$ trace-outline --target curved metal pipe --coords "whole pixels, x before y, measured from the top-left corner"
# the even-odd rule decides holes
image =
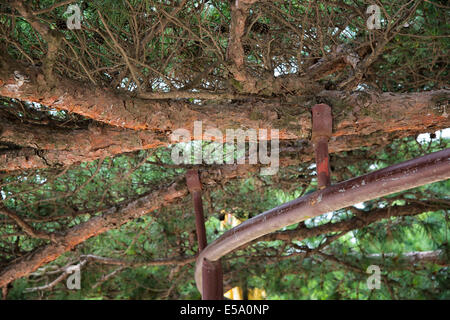
[[[225,233],[205,248],[197,258],[195,270],[195,277],[197,288],[202,292],[202,263],[204,259],[211,261],[217,261],[222,257],[243,245],[264,235],[288,226],[325,213],[337,210],[362,202],[423,185],[450,178],[450,148],[449,148],[379,170],[336,184],[286,203],[256,216],[244,222]]]

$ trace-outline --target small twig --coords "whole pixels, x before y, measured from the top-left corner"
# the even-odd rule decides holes
[[[49,240],[56,242],[58,236],[54,234],[48,234],[43,232],[37,231],[15,213],[9,210],[4,207],[0,208],[0,214],[4,215],[10,218],[15,221],[17,225],[18,225],[23,229],[25,233],[34,238],[37,238]]]
[[[107,24],[104,19],[99,10],[97,10],[97,12],[108,34],[113,41],[118,50],[120,51],[124,59],[124,60],[128,67],[135,83],[138,88],[140,87],[140,83],[138,80],[134,66],[132,65],[131,64],[128,58],[128,56],[124,49],[120,45],[108,27]]]
[[[126,268],[127,267],[122,266],[120,267],[115,269],[115,270],[108,274],[102,276],[100,280],[95,284],[93,285],[92,289],[94,289],[96,288],[103,283],[113,277],[120,272]]]
[[[46,8],[39,10],[33,12],[34,15],[38,15],[46,13],[52,11],[57,8],[63,6],[67,5],[77,1],[75,0],[67,0],[65,1],[61,1],[63,2],[56,3],[47,8]]]

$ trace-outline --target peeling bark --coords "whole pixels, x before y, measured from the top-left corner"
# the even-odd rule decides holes
[[[167,145],[165,136],[148,131],[138,131],[107,126],[91,126],[87,129],[63,129],[44,126],[25,124],[19,124],[3,119],[0,125],[0,142],[22,147],[22,149],[0,152],[0,171],[8,171],[43,168],[57,166],[66,166],[85,161],[90,161],[123,153],[154,148]]]
[[[119,94],[104,88],[95,88],[69,79],[61,79],[54,89],[42,88],[37,80],[44,75],[36,68],[27,68],[3,62],[0,72],[0,95],[21,100],[40,103],[50,107],[79,114],[97,121],[124,128],[169,133],[179,128],[193,129],[193,121],[202,121],[204,130],[210,127],[226,130],[231,128],[280,129],[280,139],[309,139],[311,130],[310,108],[314,104],[313,97],[292,97],[288,102],[258,101],[204,105],[200,106],[177,100],[145,100]],[[368,134],[378,131],[388,132],[398,130],[425,129],[432,124],[442,129],[450,125],[450,120],[447,113],[450,90],[439,90],[430,92],[395,94],[391,93],[369,94],[365,92],[355,92],[350,95],[335,91],[322,91],[315,96],[328,102],[332,108],[334,120],[334,136],[354,134]],[[25,81],[17,81],[14,72],[24,75]]]
[[[225,136],[226,129],[279,129],[279,139],[303,140],[305,146],[301,153],[301,160],[309,161],[313,150],[310,142],[311,128],[310,106],[318,100],[328,103],[332,107],[333,117],[333,133],[329,145],[330,152],[346,151],[375,144],[384,145],[391,139],[450,127],[450,119],[448,115],[448,104],[450,89],[406,94],[356,92],[349,94],[338,91],[321,91],[313,98],[291,97],[289,101],[279,102],[261,100],[200,106],[177,100],[145,100],[118,94],[110,90],[91,87],[63,78],[54,89],[42,88],[38,80],[43,74],[34,67],[25,68],[12,64],[3,64],[0,73],[0,95],[21,100],[37,102],[58,109],[80,114],[111,126],[96,125],[86,129],[68,130],[28,124],[16,124],[3,119],[0,124],[0,141],[24,147],[19,150],[9,150],[0,152],[0,170],[5,171],[62,166],[138,150],[167,146],[170,142],[170,133],[179,128],[184,128],[193,131],[194,121],[202,121],[203,131],[209,128],[219,128]],[[23,75],[22,80],[17,80],[17,74]]]
[[[77,130],[78,134],[68,130],[63,131],[42,126],[27,125],[26,130],[30,129],[30,134],[25,138],[21,136],[21,127],[13,126],[6,130],[4,136],[0,135],[0,143],[5,142],[30,146],[16,149],[0,151],[0,171],[10,172],[14,171],[68,166],[87,161],[92,161],[106,157],[111,157],[123,153],[163,146],[168,146],[164,136],[154,134],[148,131],[138,131],[116,128],[103,128],[95,132],[88,130]],[[335,137],[330,145],[329,152],[334,153],[358,149],[362,147],[387,145],[391,140],[407,137],[421,132],[424,130],[414,130],[412,131],[401,131],[388,133],[376,132],[367,136],[363,136],[356,134],[352,135]],[[301,140],[300,145],[294,148],[280,148],[280,154],[279,163],[280,167],[296,165],[314,160],[314,149],[310,140]],[[259,165],[248,166],[240,165],[246,170],[259,170]],[[426,129],[434,130],[440,127],[432,126]],[[43,149],[36,149],[31,146],[37,146]],[[144,136],[147,140],[141,140]]]

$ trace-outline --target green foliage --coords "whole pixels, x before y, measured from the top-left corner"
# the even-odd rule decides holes
[[[353,218],[357,212],[369,215],[378,209],[399,207],[426,202],[432,203],[422,214],[387,218],[347,233],[325,232],[315,237],[258,242],[230,254],[222,261],[228,284],[264,289],[270,299],[450,299],[448,256],[450,181],[443,181],[329,213],[283,229],[293,231],[305,227],[312,229]],[[71,31],[65,27],[66,5],[37,15],[38,20],[61,34],[64,40],[59,49],[54,72],[63,77],[128,93],[148,89],[151,94],[180,88],[213,93],[245,93],[243,84],[232,77],[228,62],[231,18],[230,2],[188,0],[182,8],[177,1],[129,0],[125,1],[73,1],[82,8],[83,29]],[[448,87],[448,16],[442,7],[443,1],[419,1],[409,17],[405,10],[397,17],[397,11],[412,4],[408,1],[383,1],[383,31],[390,26],[399,31],[392,34],[366,28],[365,9],[374,1],[293,1],[256,3],[249,12],[242,40],[246,71],[257,79],[265,79],[269,76],[304,75],[308,67],[335,52],[341,44],[347,50],[360,50],[370,44],[366,57],[389,36],[393,37],[380,51],[378,59],[365,72],[363,79],[367,88],[393,92],[414,92]],[[27,277],[13,281],[7,299],[199,299],[200,295],[194,283],[193,263],[154,265],[160,260],[193,258],[198,251],[191,197],[187,196],[174,203],[89,239]],[[114,208],[167,186],[181,177],[191,166],[171,163],[171,147],[147,151],[141,151],[74,165],[67,167],[0,174],[1,205],[14,212],[35,230],[46,233],[64,232]],[[204,204],[208,242],[212,242],[233,226],[224,224],[225,214],[244,221],[281,204],[317,190],[314,165],[306,163],[281,168],[276,176],[262,176],[252,171],[243,179],[224,178],[223,167],[214,164],[198,166],[209,182],[204,185]],[[397,163],[449,147],[450,139],[431,135],[429,139],[420,140],[413,138],[393,139],[389,145],[367,147],[331,155],[334,182],[344,180]],[[47,44],[26,20],[16,15],[7,3],[0,3],[0,47],[8,56],[38,67],[47,54]],[[36,104],[0,98],[0,112],[21,121],[52,123],[62,127],[67,123],[74,130],[88,127],[92,120]],[[16,259],[52,242],[29,236],[15,223],[2,215],[0,223],[0,270]],[[87,254],[123,261],[123,265],[90,261],[82,267],[81,290],[68,290],[64,279],[50,289],[27,292],[27,288],[47,285],[61,274],[66,266],[80,263]],[[442,251],[441,261],[406,263],[402,260],[406,252]],[[382,283],[380,290],[368,290],[366,268],[375,263],[381,267]],[[332,87],[354,74],[354,70],[348,66],[340,72],[327,75],[318,82]],[[49,8],[57,2],[51,0],[27,1],[33,11]],[[280,91],[263,98],[287,101],[292,92]],[[207,104],[196,99],[182,99],[182,103]],[[244,154],[232,154],[234,160]]]

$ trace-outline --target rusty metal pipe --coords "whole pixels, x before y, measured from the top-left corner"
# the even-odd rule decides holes
[[[210,261],[204,258],[202,266],[202,277],[203,281],[202,290],[202,300],[223,300],[223,275],[221,263],[220,261]]]
[[[359,177],[335,184],[323,189],[296,199],[258,215],[244,222],[225,233],[204,249],[197,258],[195,273],[195,278],[198,290],[202,290],[202,264],[204,260],[217,261],[222,257],[241,246],[262,236],[288,226],[325,213],[341,209],[352,205],[423,185],[450,178],[450,148],[363,175]]]
[[[330,171],[328,147],[328,141],[332,134],[332,118],[331,107],[325,104],[315,104],[312,109],[312,139],[315,151],[316,165],[316,169],[319,188],[323,188],[331,184]]]
[[[199,253],[205,248],[207,244],[205,224],[204,217],[202,199],[202,188],[201,184],[197,170],[188,170],[186,174],[186,181],[188,189],[192,196],[193,200],[195,214],[196,230],[197,237],[199,249]]]
[[[205,224],[202,200],[202,188],[198,172],[199,171],[193,169],[186,172],[186,181],[189,191],[192,195],[195,214],[196,230],[199,250],[200,253],[207,245],[206,231]],[[221,264],[220,262],[204,260],[202,265],[202,269],[204,282],[202,288],[202,300],[219,300],[223,299],[223,276]]]
[[[316,162],[316,167],[318,186],[319,188],[323,188],[331,184],[330,167],[329,163],[328,142],[328,138],[324,137],[319,137],[321,138],[316,139],[314,143],[315,154]]]
[[[194,203],[195,217],[196,229],[199,251],[200,253],[207,245],[206,233],[204,216],[203,211],[202,196],[201,192],[192,192],[193,201]]]

